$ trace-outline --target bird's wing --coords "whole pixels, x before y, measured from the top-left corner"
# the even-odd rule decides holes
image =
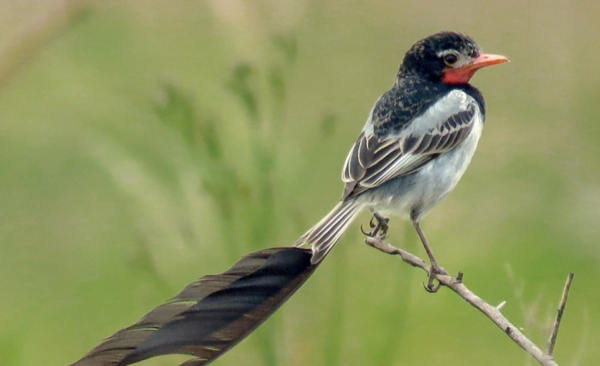
[[[440,155],[451,150],[465,140],[478,120],[483,118],[480,108],[475,100],[462,91],[455,90],[443,97],[424,113],[405,126],[399,133],[378,138],[373,131],[373,125],[385,121],[373,121],[373,110],[365,127],[347,156],[342,173],[342,179],[346,184],[343,195],[342,200],[359,194],[371,188],[376,187],[394,178],[412,173],[419,170],[428,162]]]

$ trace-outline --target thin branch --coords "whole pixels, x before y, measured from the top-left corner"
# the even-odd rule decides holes
[[[552,356],[554,349],[559,328],[563,313],[567,302],[568,294],[574,275],[574,273],[570,273],[568,276],[557,311],[557,316],[553,328],[549,341],[548,352],[549,355]]]
[[[533,357],[541,366],[558,366],[550,354],[544,352],[524,335],[500,313],[501,306],[495,307],[490,305],[472,292],[462,282],[462,273],[459,272],[456,277],[438,274],[435,277],[441,284],[449,288],[470,304],[479,310],[495,324],[527,353]],[[375,238],[367,237],[365,243],[385,253],[393,255],[400,255],[403,261],[415,267],[422,268],[425,272],[430,273],[430,266],[425,263],[422,259],[414,255]]]

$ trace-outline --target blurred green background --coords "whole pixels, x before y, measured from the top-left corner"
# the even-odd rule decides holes
[[[536,342],[544,347],[566,275],[576,273],[555,353],[559,365],[594,365],[600,357],[600,290],[596,281],[600,273],[600,73],[600,3],[596,1],[349,1],[163,1],[149,0],[78,2],[0,0],[0,365],[63,365],[73,362],[115,330],[128,326],[201,275],[225,271],[240,255],[263,248],[289,245],[333,206],[341,194],[340,169],[375,99],[390,87],[403,54],[415,41],[439,30],[456,30],[472,35],[487,52],[508,55],[512,63],[480,71],[472,81],[487,97],[487,126],[471,166],[454,193],[424,221],[424,230],[441,264],[451,272],[464,271],[466,285],[491,304],[508,301],[502,312]],[[531,359],[479,313],[445,288],[433,296],[423,290],[424,273],[363,245],[358,224],[369,222],[364,214],[305,286],[266,324],[214,365],[533,365]],[[425,256],[411,227],[393,218],[390,243]],[[172,356],[146,361],[142,365],[175,365],[186,357]]]

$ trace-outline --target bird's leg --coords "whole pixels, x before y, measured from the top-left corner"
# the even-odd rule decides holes
[[[361,225],[361,231],[363,234],[376,239],[382,240],[387,237],[387,231],[389,228],[388,221],[389,223],[389,218],[386,218],[376,212],[373,212],[373,216],[370,221],[369,225],[372,230],[369,232],[365,232]]]
[[[428,281],[425,287],[428,292],[437,292],[440,286],[440,284],[434,286],[433,282],[437,274],[447,275],[447,272],[442,268],[439,265],[434,257],[432,252],[425,238],[423,233],[420,228],[419,222],[413,221],[413,225],[418,234],[423,245],[430,260],[431,266],[430,268]]]

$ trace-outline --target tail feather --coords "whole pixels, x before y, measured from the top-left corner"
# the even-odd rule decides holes
[[[304,244],[312,245],[313,255],[311,259],[312,264],[319,263],[328,253],[346,230],[355,217],[359,212],[362,206],[354,200],[343,201],[337,204],[330,213],[301,237],[296,243],[297,247]]]
[[[153,357],[174,354],[185,354],[195,357],[183,363],[179,366],[205,366],[237,344],[267,319],[304,283],[318,266],[310,264],[311,250],[305,249],[284,247],[263,250],[249,254],[224,273],[204,276],[188,286],[178,294],[146,315],[136,323],[115,333],[70,366],[127,366]]]

